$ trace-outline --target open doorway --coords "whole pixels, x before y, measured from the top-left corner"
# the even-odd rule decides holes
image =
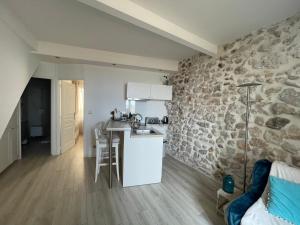
[[[60,92],[61,99],[60,110],[61,125],[60,126],[60,135],[61,153],[65,152],[72,148],[79,140],[82,140],[83,130],[83,111],[84,105],[83,107],[84,101],[84,81],[80,80],[62,80],[60,86],[61,87]]]
[[[50,155],[51,153],[50,145],[51,127],[51,80],[47,79],[31,78],[21,98],[21,130],[22,154],[22,158],[32,154],[41,154]]]

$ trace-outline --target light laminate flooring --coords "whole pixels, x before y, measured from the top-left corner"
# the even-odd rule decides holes
[[[223,218],[217,215],[215,210],[217,185],[205,176],[168,156],[164,159],[162,183],[126,188],[122,188],[114,176],[113,189],[108,189],[108,168],[102,168],[98,183],[94,184],[94,170],[95,158],[83,158],[82,139],[79,140],[75,147],[60,156],[49,156],[49,151],[42,151],[40,145],[34,146],[32,152],[26,154],[25,158],[16,162],[0,174],[0,225],[197,225],[224,225]]]

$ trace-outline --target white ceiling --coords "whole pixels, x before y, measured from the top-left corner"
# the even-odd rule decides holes
[[[35,35],[38,40],[76,46],[80,47],[104,50],[129,54],[178,60],[196,54],[195,50],[143,29],[74,0],[2,0],[20,19],[31,32]],[[133,2],[176,24],[185,29],[212,43],[219,45],[229,42],[259,28],[278,22],[300,11],[300,0],[130,0]]]
[[[29,30],[35,35],[38,40],[76,46],[80,47],[104,50],[129,54],[178,60],[196,54],[197,52],[185,46],[176,43],[149,31],[143,29],[87,6],[74,0],[3,0],[6,5],[15,13]]]
[[[151,11],[189,31],[190,31],[207,40],[218,45],[227,43],[241,37],[246,34],[259,28],[273,24],[293,15],[300,11],[300,0],[130,0],[133,2]]]

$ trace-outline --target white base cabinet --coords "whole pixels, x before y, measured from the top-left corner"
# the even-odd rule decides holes
[[[163,136],[136,136],[134,137],[130,136],[130,131],[124,132],[124,137],[123,162],[123,187],[148,184],[159,183],[161,182],[162,174],[163,144]]]

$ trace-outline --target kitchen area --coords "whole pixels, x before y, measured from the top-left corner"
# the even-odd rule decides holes
[[[125,95],[126,107],[125,111],[115,108],[111,113],[111,117],[102,128],[102,133],[106,133],[107,146],[105,145],[108,155],[106,164],[102,163],[103,157],[96,152],[96,162],[100,160],[99,165],[105,165],[109,166],[109,186],[112,187],[114,178],[114,170],[116,169],[118,177],[123,187],[160,183],[162,176],[162,170],[163,158],[165,154],[165,150],[164,146],[167,141],[166,137],[166,133],[169,121],[167,115],[161,116],[154,116],[152,112],[139,113],[137,110],[139,104],[146,104],[150,102],[153,105],[159,105],[164,108],[165,101],[172,101],[172,86],[167,85],[127,82],[125,86]],[[97,181],[97,165],[95,176]]]

